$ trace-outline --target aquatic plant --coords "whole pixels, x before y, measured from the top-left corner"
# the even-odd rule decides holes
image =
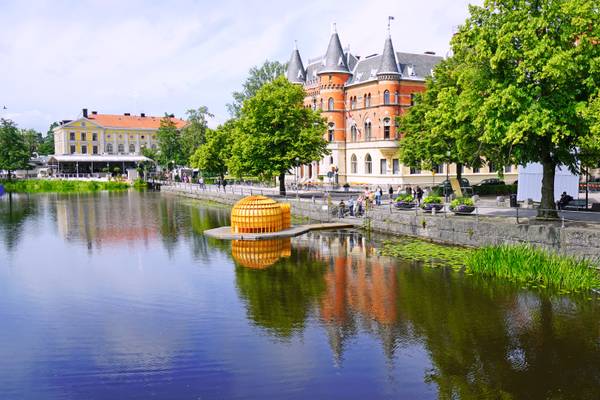
[[[380,252],[382,255],[401,258],[406,260],[415,261],[426,262],[433,266],[441,266],[445,265],[460,269],[464,266],[464,262],[467,254],[474,250],[455,246],[448,246],[411,238],[403,238],[402,241],[385,241]]]
[[[131,186],[126,182],[106,181],[88,181],[51,179],[53,180],[43,179],[26,179],[28,180],[4,181],[2,182],[7,192],[26,193],[33,193],[56,192],[64,193],[71,192],[91,192],[103,190],[122,190],[127,189]]]
[[[542,288],[549,286],[568,292],[574,292],[595,289],[600,289],[600,272],[595,264],[587,260],[558,254],[528,245],[501,245],[480,248],[468,254],[465,260],[466,272],[507,279],[518,282],[526,283],[534,287],[538,286]]]

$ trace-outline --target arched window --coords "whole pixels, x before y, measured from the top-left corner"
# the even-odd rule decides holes
[[[368,98],[366,93],[365,92],[363,99],[363,107],[368,107]]]
[[[317,109],[317,102],[316,98],[314,98],[312,104],[312,109],[315,110]]]
[[[351,140],[352,142],[356,142],[357,140],[357,129],[356,125],[352,125],[351,128]]]
[[[125,152],[124,148],[124,144],[118,144],[118,152],[119,154],[123,154]]]
[[[394,97],[395,95],[394,99],[394,103],[396,104],[399,104],[400,99],[399,97],[399,93],[400,92],[396,91]]]
[[[364,125],[365,141],[370,141],[371,139],[371,124],[370,120],[367,120]]]
[[[355,109],[356,107],[356,97],[354,96],[355,97],[351,97],[350,102],[350,107],[351,109]]]
[[[390,103],[390,94],[389,90],[385,90],[383,99],[384,101],[384,105],[389,105]]]
[[[371,93],[367,94],[366,98],[365,107],[370,107],[371,105],[371,94],[369,94]]]
[[[328,140],[329,142],[333,142],[334,140],[334,136],[335,124],[333,123],[329,123],[328,126]]]
[[[390,118],[386,118],[383,120],[384,130],[384,139],[390,139],[391,126],[391,122]]]
[[[108,143],[106,146],[106,151],[108,154],[112,154],[113,152],[113,145],[112,143]]]
[[[365,155],[365,174],[372,174],[372,160],[370,154],[367,153],[366,157]]]
[[[323,110],[323,100],[321,97],[320,102],[320,109]]]
[[[328,101],[328,109],[329,111],[333,111],[334,109],[334,99],[330,97]]]
[[[131,153],[135,153],[135,144],[130,144],[129,147],[129,152]]]
[[[351,157],[351,173],[356,174],[357,172],[357,158],[355,154],[352,154]]]

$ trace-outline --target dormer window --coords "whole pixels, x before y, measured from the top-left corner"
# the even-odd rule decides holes
[[[375,77],[377,72],[377,69],[372,69],[371,68],[370,77]]]
[[[407,68],[407,74],[410,76],[416,76],[416,74],[415,70],[414,65],[408,65]]]
[[[344,64],[343,60],[343,56],[340,56],[338,62],[338,66],[343,66]]]

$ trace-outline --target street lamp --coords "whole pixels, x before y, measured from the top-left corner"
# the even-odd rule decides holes
[[[445,194],[446,202],[448,201],[448,186],[450,185],[449,176],[449,161],[451,154],[452,153],[448,150],[446,153],[447,158],[446,167],[446,183],[444,186],[444,190]]]
[[[295,169],[295,178],[296,194],[297,200],[299,195],[298,192],[298,173],[299,159],[300,161],[299,157],[295,157],[296,168]]]

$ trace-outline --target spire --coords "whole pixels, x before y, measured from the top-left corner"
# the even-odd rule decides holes
[[[306,72],[303,65],[297,45],[297,40],[294,44],[294,49],[291,55],[290,60],[288,64],[286,75],[288,80],[293,83],[301,84],[305,83],[305,76]]]
[[[332,23],[332,32],[326,54],[323,61],[323,65],[319,73],[340,72],[350,73],[339,37],[337,33],[336,24]]]
[[[400,72],[397,64],[394,50],[391,37],[389,22],[388,23],[388,36],[385,41],[383,53],[381,57],[381,62],[379,66],[377,76],[384,75],[390,76],[391,75],[390,79],[396,79],[400,76]]]

